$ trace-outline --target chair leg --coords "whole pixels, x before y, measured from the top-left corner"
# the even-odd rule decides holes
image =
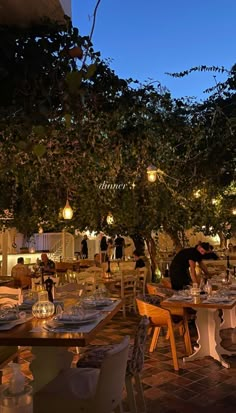
[[[0,370],[0,386],[2,384],[3,372],[4,371]]]
[[[138,373],[134,375],[135,382],[136,386],[137,392],[140,396],[142,403],[142,410],[143,408],[142,412],[145,413],[146,413],[146,404],[144,396],[142,383],[141,380],[140,376]]]
[[[167,328],[166,337],[165,336],[166,340],[169,340],[170,336],[169,332],[169,328]]]
[[[174,329],[169,327],[170,340],[172,356],[173,360],[174,370],[177,370],[178,372],[179,368],[177,354],[176,347],[175,338],[173,330]]]
[[[126,376],[125,381],[126,386],[127,396],[129,407],[129,409],[130,413],[137,413],[137,409],[135,397],[133,385],[132,380],[132,376]]]
[[[126,319],[126,304],[124,301],[122,309],[124,319],[125,317]]]
[[[153,334],[152,340],[151,343],[149,350],[149,352],[153,352],[155,350],[159,336],[161,328],[162,327],[155,327]]]
[[[188,326],[188,322],[186,318],[184,321],[184,338],[186,353],[187,355],[191,355],[193,351],[192,349],[192,345],[190,335]]]

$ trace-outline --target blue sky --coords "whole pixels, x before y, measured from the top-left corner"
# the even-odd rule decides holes
[[[159,81],[168,88],[174,97],[193,96],[199,99],[204,99],[203,90],[215,84],[214,74],[194,73],[182,79],[177,79],[167,76],[165,72],[179,72],[198,65],[221,66],[230,69],[235,62],[236,0],[101,0],[97,15],[95,30],[92,40],[96,51],[100,51],[103,59],[111,59],[110,67],[122,78],[132,78],[144,82],[150,79]],[[81,35],[88,35],[91,29],[93,12],[97,0],[72,0],[72,17],[73,25],[79,28]],[[215,74],[218,81],[222,79],[219,74]]]

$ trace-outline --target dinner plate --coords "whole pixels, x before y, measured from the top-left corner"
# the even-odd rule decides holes
[[[60,325],[79,325],[88,324],[93,322],[97,320],[98,316],[88,319],[84,319],[78,320],[80,319],[74,320],[56,320],[54,319],[55,322]]]
[[[0,319],[0,324],[5,324],[13,322],[19,319],[20,318],[18,318],[14,317],[16,318],[11,318],[5,319],[7,318],[3,319]]]

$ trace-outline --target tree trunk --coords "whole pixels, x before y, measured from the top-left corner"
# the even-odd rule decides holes
[[[146,242],[151,261],[152,274],[155,274],[155,272],[158,266],[157,261],[157,256],[156,245],[154,240],[150,234],[149,236],[145,237]]]
[[[170,237],[173,242],[173,248],[176,252],[180,251],[183,247],[183,246],[179,237],[178,232],[178,231],[171,230],[169,229],[165,229],[165,231]]]

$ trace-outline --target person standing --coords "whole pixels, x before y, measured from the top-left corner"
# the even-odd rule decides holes
[[[88,257],[88,246],[87,242],[88,238],[86,234],[85,234],[81,242],[81,254],[83,259],[87,259]]]
[[[124,238],[117,234],[117,236],[115,240],[115,258],[118,259],[122,259],[124,254],[124,249],[125,243]]]
[[[107,242],[107,251],[106,256],[108,261],[109,259],[109,261],[113,259],[114,255],[114,243],[112,238],[109,238]]]
[[[107,239],[105,235],[103,234],[101,234],[100,248],[101,254],[101,262],[105,262],[106,261],[107,249],[108,245],[107,243]]]
[[[190,248],[186,248],[179,251],[175,256],[170,265],[170,269],[169,270],[171,283],[173,290],[182,290],[184,287],[193,283],[198,283],[196,272],[196,263],[198,263],[200,267],[206,276],[210,276],[210,275],[205,264],[201,262],[204,258],[204,256],[209,250],[209,243],[202,242],[202,243],[194,247]]]

